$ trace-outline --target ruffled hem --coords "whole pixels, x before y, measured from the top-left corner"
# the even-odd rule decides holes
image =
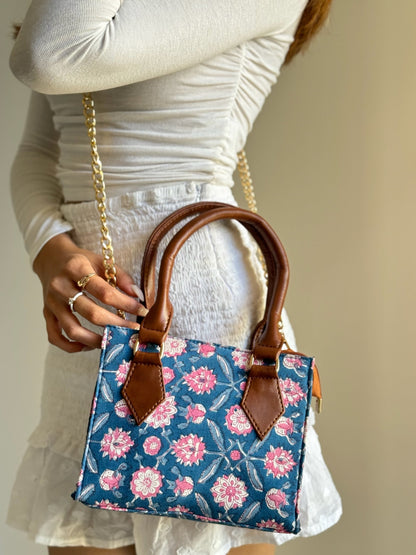
[[[77,463],[80,469],[85,441],[80,443],[80,439],[75,437],[69,433],[64,432],[60,433],[54,430],[49,430],[41,424],[33,431],[28,440],[29,446],[35,449],[46,449],[55,454],[72,460]]]
[[[49,448],[39,448],[29,445],[18,471],[12,492],[6,523],[11,526],[25,532],[29,538],[38,543],[51,546],[87,546],[111,549],[127,545],[134,544],[133,528],[130,515],[105,511],[93,510],[71,499],[79,473],[80,462],[58,454]]]

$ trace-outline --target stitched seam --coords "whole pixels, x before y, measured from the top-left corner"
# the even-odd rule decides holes
[[[127,391],[123,389],[124,396],[128,404],[128,405],[132,412],[136,420],[144,420],[164,399],[162,393],[162,397],[146,412],[142,418],[139,417],[133,405],[129,395]],[[142,366],[151,366],[159,368],[159,384],[162,388],[163,392],[163,377],[162,379],[163,373],[161,367],[161,365],[152,363],[146,363]],[[137,367],[140,363],[136,363],[133,367],[129,373],[129,375],[126,380],[125,387],[127,387],[130,382],[131,378]]]
[[[251,383],[253,379],[268,380],[277,380],[276,388],[278,393],[278,397],[280,401],[283,410],[280,414],[275,417],[271,423],[264,432],[260,428],[258,422],[253,414],[247,406],[246,401],[244,403],[244,409],[249,415],[252,423],[256,431],[261,437],[261,439],[265,439],[264,438],[284,412],[284,406],[280,387],[278,384],[280,379],[276,376],[277,377],[263,377],[249,378],[247,385],[245,399],[247,399],[251,387]]]

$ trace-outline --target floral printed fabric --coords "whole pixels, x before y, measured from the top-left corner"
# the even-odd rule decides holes
[[[137,333],[127,328],[108,326],[104,332],[100,366],[81,471],[74,498],[94,508],[169,516],[285,533],[299,533],[297,502],[303,465],[305,422],[309,408],[313,375],[311,358],[284,352],[280,355],[279,375],[285,412],[264,440],[260,441],[240,405],[247,378],[247,366],[251,353],[237,348],[167,337],[162,360],[166,398],[141,425],[137,425],[121,394],[137,339]],[[140,346],[144,350],[157,350],[156,345]]]

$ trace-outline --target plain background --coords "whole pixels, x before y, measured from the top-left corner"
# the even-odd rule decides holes
[[[274,225],[287,249],[292,271],[287,305],[302,351],[317,355],[325,394],[324,411],[316,423],[327,461],[343,498],[344,516],[338,525],[318,537],[295,540],[277,550],[287,555],[406,554],[414,553],[413,529],[416,522],[414,464],[415,448],[414,415],[415,383],[415,240],[416,74],[414,69],[416,4],[411,0],[335,0],[330,23],[306,53],[285,70],[257,121],[247,147],[257,191],[260,212]],[[0,204],[1,270],[1,451],[0,551],[1,555],[41,554],[46,552],[3,524],[11,485],[27,438],[38,419],[42,362],[46,347],[40,288],[30,269],[12,213],[8,185],[8,173],[22,130],[29,92],[8,71],[11,22],[22,20],[28,1],[1,2],[1,144],[2,192]]]

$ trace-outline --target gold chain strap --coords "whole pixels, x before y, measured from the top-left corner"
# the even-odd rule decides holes
[[[106,205],[106,196],[104,176],[102,168],[102,164],[97,150],[96,133],[96,124],[94,102],[90,94],[83,95],[83,103],[85,122],[87,128],[90,141],[91,151],[91,158],[92,176],[97,206],[101,223],[101,242],[105,275],[108,283],[115,288],[117,283],[116,274],[116,270],[112,242],[107,224]]]
[[[117,285],[116,268],[111,237],[107,224],[106,203],[106,196],[104,176],[102,168],[102,164],[98,152],[96,138],[96,123],[94,102],[90,93],[85,93],[82,100],[83,106],[83,111],[90,141],[91,151],[91,158],[92,176],[97,208],[98,210],[101,223],[101,243],[105,276],[108,283],[115,288]],[[125,312],[119,309],[117,312],[121,317],[125,318]]]
[[[237,153],[238,159],[238,167],[239,175],[244,194],[249,210],[255,213],[258,212],[254,188],[248,163],[245,150],[243,149]],[[262,266],[266,282],[268,281],[268,275],[266,263],[262,251],[258,247],[257,254]],[[290,348],[285,337],[283,330],[283,323],[280,318],[278,327],[280,334],[284,343]]]
[[[240,180],[249,210],[254,213],[258,213],[257,203],[255,196],[254,188],[248,163],[245,150],[243,149],[237,153],[238,159],[238,164],[237,164]],[[268,278],[267,267],[263,254],[259,248],[258,249],[257,254],[263,269],[264,274],[267,282]]]

